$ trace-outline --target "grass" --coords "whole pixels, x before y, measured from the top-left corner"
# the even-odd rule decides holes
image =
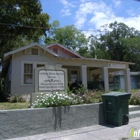
[[[140,89],[133,89],[129,92],[132,94],[140,91]]]
[[[0,103],[0,110],[5,110],[18,109],[22,109],[29,108],[30,107],[30,103],[28,102],[18,103],[20,102],[16,103],[4,102]]]

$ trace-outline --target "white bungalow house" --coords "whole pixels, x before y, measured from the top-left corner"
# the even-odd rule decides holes
[[[5,93],[12,94],[17,94],[34,93],[35,87],[34,88],[35,83],[34,70],[35,68],[50,65],[52,65],[60,67],[67,69],[67,73],[68,82],[73,82],[76,80],[83,84],[85,87],[90,89],[97,88],[101,87],[105,89],[105,91],[109,91],[110,75],[111,72],[123,70],[124,71],[125,79],[125,89],[126,91],[130,90],[130,74],[129,65],[133,64],[135,63],[128,62],[124,62],[107,60],[99,59],[85,58],[70,50],[60,44],[57,43],[46,46],[41,46],[40,44],[36,43],[32,43],[32,44],[20,48],[4,54],[4,62],[3,69],[5,73]]]

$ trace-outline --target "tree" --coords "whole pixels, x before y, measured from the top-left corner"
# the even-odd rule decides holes
[[[46,35],[46,31],[49,30],[50,26],[48,23],[49,19],[49,15],[45,13],[41,13],[42,11],[41,4],[39,0],[26,0],[22,1],[18,0],[1,0],[0,3],[0,48],[0,58],[3,59],[3,54],[16,48],[17,47],[19,47],[23,42],[34,41],[38,41],[38,38],[42,35]]]
[[[90,35],[88,39],[89,51],[89,55],[88,56],[92,58],[99,59],[110,59],[110,57],[107,51],[106,52],[106,48],[101,46],[100,42],[99,37],[92,35]]]
[[[124,61],[134,62],[138,63],[137,62],[139,58],[138,56],[140,48],[139,39],[139,31],[138,31],[133,28],[128,27],[128,26],[123,23],[119,23],[115,22],[108,25],[103,26],[104,29],[107,29],[105,33],[100,35],[99,42],[98,48],[101,50],[104,50],[104,52],[107,52],[111,60]],[[135,67],[131,67],[133,71],[134,70],[140,70],[140,66],[138,69],[138,65]]]
[[[129,38],[133,37],[137,35],[137,31],[134,30],[134,28],[130,28],[126,25],[123,23],[119,23],[116,22],[109,24],[108,29],[112,31],[110,31],[106,32],[103,36],[102,34],[100,38],[101,44],[105,46],[108,52],[111,57],[112,60],[116,60],[120,61],[125,60],[123,59],[125,54],[124,53],[125,46],[122,45],[120,41],[123,38]]]
[[[0,47],[0,58],[1,62],[0,67],[3,62],[3,59],[4,53],[8,52],[18,47],[23,46],[29,43],[34,41],[38,42],[40,36],[45,35],[46,37],[46,31],[48,31],[50,27],[49,23],[49,15],[45,13],[42,13],[42,11],[41,4],[39,0],[0,0]],[[0,96],[2,95],[3,85],[4,76],[2,72],[0,70]]]
[[[124,60],[130,61],[135,63],[135,65],[131,66],[131,69],[134,71],[140,71],[140,37],[138,36],[131,38],[123,38],[121,41],[122,45],[125,46],[125,49],[123,50],[125,55],[124,56]]]
[[[82,47],[83,47],[87,46],[88,38],[87,40],[86,36],[73,25],[62,27],[60,27],[60,25],[58,21],[54,21],[51,25],[51,28],[49,32],[48,36],[45,41],[46,44],[56,43],[55,42],[59,43],[72,50],[77,51]]]

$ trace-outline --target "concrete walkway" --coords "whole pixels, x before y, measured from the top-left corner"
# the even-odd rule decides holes
[[[26,137],[23,137],[11,139],[8,140],[122,140],[122,138],[129,138],[130,134],[130,132],[131,128],[135,128],[140,129],[140,117],[138,118],[136,118],[130,119],[130,121],[128,125],[121,126],[119,127],[108,125],[95,125],[88,127],[79,128],[77,129],[67,130],[59,132],[55,132],[43,134],[30,136]],[[138,139],[140,139],[139,137]]]

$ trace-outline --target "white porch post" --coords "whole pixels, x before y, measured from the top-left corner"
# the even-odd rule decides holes
[[[62,67],[62,64],[57,64],[54,66],[61,67]]]
[[[130,77],[130,69],[128,68],[124,70],[124,75],[125,87],[125,91],[128,92],[129,92],[130,88],[131,90]]]
[[[108,92],[109,90],[109,85],[108,72],[108,67],[103,67],[102,72],[102,79],[104,82],[104,86],[105,92]]]
[[[81,77],[82,83],[85,87],[86,89],[87,87],[87,66],[86,65],[82,65],[81,68]]]

